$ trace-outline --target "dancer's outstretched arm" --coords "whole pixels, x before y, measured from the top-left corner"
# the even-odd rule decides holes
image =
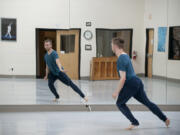
[[[45,80],[49,79],[48,78],[49,69],[47,65],[46,66],[46,73],[44,79]]]
[[[56,64],[57,64],[60,70],[60,71],[65,72],[67,71],[63,69],[65,68],[63,68],[59,58],[56,59]]]

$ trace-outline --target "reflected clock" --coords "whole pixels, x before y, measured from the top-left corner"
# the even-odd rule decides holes
[[[93,37],[93,35],[91,31],[90,30],[86,30],[84,33],[84,38],[87,40],[91,40]]]

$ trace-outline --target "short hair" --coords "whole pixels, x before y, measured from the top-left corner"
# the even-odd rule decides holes
[[[44,39],[44,43],[48,43],[47,42],[51,44],[52,46],[52,40],[50,39],[46,39],[45,41]]]
[[[124,40],[119,37],[116,37],[112,39],[112,43],[113,45],[117,45],[119,49],[124,49]]]

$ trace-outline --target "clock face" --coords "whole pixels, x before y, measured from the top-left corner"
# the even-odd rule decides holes
[[[84,33],[84,36],[86,40],[91,40],[93,36],[92,32],[88,30],[87,29]]]

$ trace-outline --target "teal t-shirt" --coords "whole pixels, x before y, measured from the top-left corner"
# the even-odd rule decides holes
[[[117,71],[120,77],[119,71],[123,71],[126,72],[126,80],[128,80],[132,78],[133,76],[137,76],[136,75],[133,68],[130,57],[126,54],[121,54],[118,59],[117,62]]]
[[[58,75],[60,71],[60,70],[57,64],[56,63],[56,59],[59,58],[59,57],[56,51],[53,50],[51,53],[51,54],[46,53],[44,57],[46,63],[50,71],[53,75]]]

